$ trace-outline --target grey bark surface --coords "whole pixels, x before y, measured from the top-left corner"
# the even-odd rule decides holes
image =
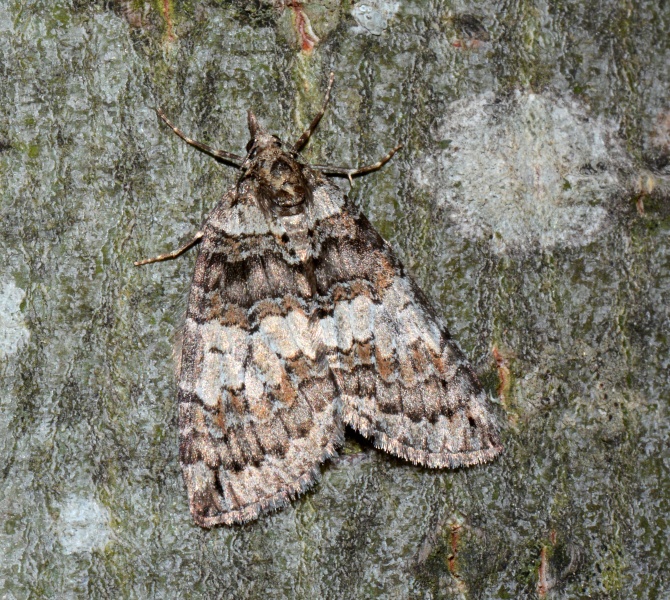
[[[670,343],[670,3],[650,1],[464,2],[361,0],[284,3],[259,0],[63,2],[0,0],[0,598],[423,598],[667,598],[670,594],[670,464],[668,419]],[[332,103],[303,156],[312,163],[355,166],[374,162],[399,141],[406,147],[379,172],[356,180],[351,194],[436,304],[498,405],[506,450],[499,460],[481,467],[451,471],[420,469],[375,450],[359,436],[349,435],[342,457],[323,466],[321,484],[287,508],[246,526],[203,531],[192,523],[179,468],[173,356],[196,253],[137,269],[132,262],[172,250],[189,240],[233,180],[236,172],[187,147],[160,122],[153,109],[160,106],[189,136],[231,152],[244,154],[247,108],[253,108],[265,128],[293,142],[319,107],[330,70],[336,74]]]

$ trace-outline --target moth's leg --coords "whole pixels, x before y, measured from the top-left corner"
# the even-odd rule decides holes
[[[158,115],[173,131],[177,135],[188,144],[213,157],[238,167],[242,165],[244,158],[229,152],[214,149],[207,145],[194,140],[187,136],[169,120],[163,111],[158,107],[156,111]]]
[[[333,167],[325,165],[310,165],[311,168],[318,170],[325,174],[347,176],[352,183],[352,177],[358,175],[368,173],[379,169],[391,159],[397,151],[401,149],[404,145],[400,144],[394,148],[386,155],[376,163],[355,169],[351,169],[340,167]]]
[[[202,231],[196,233],[193,239],[183,246],[176,250],[167,254],[163,254],[153,258],[133,262],[135,266],[140,266],[152,263],[175,259],[195,245],[200,242],[204,235]]]
[[[304,147],[309,140],[312,134],[318,125],[325,112],[328,103],[330,98],[330,94],[334,80],[334,73],[330,72],[329,81],[326,92],[324,101],[321,109],[317,115],[314,118],[307,129],[303,132],[301,136],[295,143],[292,150],[297,153]]]

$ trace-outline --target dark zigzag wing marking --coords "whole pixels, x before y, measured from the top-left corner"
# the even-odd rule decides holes
[[[284,503],[305,489],[315,479],[317,466],[334,453],[342,441],[343,428],[334,398],[335,388],[329,375],[315,371],[315,361],[300,352],[299,325],[292,334],[269,318],[264,321],[260,330],[252,334],[237,326],[227,327],[212,321],[201,326],[187,319],[184,338],[192,351],[185,350],[179,392],[180,407],[181,461],[194,517],[199,524],[207,527],[220,523],[243,522]],[[292,311],[293,322],[299,323],[298,315]]]
[[[239,211],[239,219],[230,216],[235,198],[229,194],[213,212],[204,227],[205,234],[196,263],[183,339],[179,392],[180,457],[192,514],[197,524],[205,527],[245,522],[282,505],[305,490],[318,477],[318,465],[336,452],[343,440],[343,426],[331,374],[313,350],[314,322],[308,318],[315,304],[309,299],[313,286],[299,261],[289,265],[274,235],[249,205]],[[260,241],[255,250],[244,241]]]
[[[364,278],[376,292],[374,297],[365,291],[336,305],[338,337],[338,363],[332,366],[343,404],[343,420],[365,436],[372,438],[376,446],[410,461],[432,467],[457,467],[489,461],[502,451],[494,419],[486,407],[486,396],[473,371],[422,292],[405,273],[389,246],[378,234],[364,216],[356,214],[351,207],[345,206],[339,215],[319,224],[319,238],[332,242],[322,242],[315,276],[325,290],[335,281],[356,283]]]

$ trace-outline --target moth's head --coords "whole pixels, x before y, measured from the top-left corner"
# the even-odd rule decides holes
[[[246,173],[246,178],[251,180],[256,184],[260,198],[268,206],[278,207],[282,213],[294,214],[301,211],[301,207],[311,196],[311,186],[303,166],[294,159],[289,153],[282,150],[282,144],[278,137],[269,134],[262,129],[253,113],[249,110],[248,119],[251,138],[247,146],[250,164]]]
[[[281,142],[277,136],[269,134],[262,128],[253,112],[249,109],[248,114],[248,125],[250,134],[250,138],[246,149],[248,153],[251,152],[255,153],[268,148],[281,148]]]

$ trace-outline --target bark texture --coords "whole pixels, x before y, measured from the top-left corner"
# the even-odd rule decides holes
[[[669,574],[670,213],[670,4],[656,1],[444,2],[438,0],[281,2],[262,0],[64,2],[0,0],[0,598],[390,598],[666,598],[670,592]],[[250,107],[267,130],[294,141],[319,107],[330,70],[336,75],[332,104],[303,156],[314,163],[353,166],[374,162],[400,141],[406,146],[382,171],[357,179],[351,195],[431,297],[499,407],[506,453],[492,464],[453,471],[423,470],[379,452],[351,433],[342,456],[323,467],[320,485],[287,508],[246,526],[205,531],[193,525],[179,469],[174,349],[196,256],[136,269],[132,261],[172,250],[187,241],[233,181],[236,173],[181,143],[156,117],[159,107],[192,138],[243,155]]]

